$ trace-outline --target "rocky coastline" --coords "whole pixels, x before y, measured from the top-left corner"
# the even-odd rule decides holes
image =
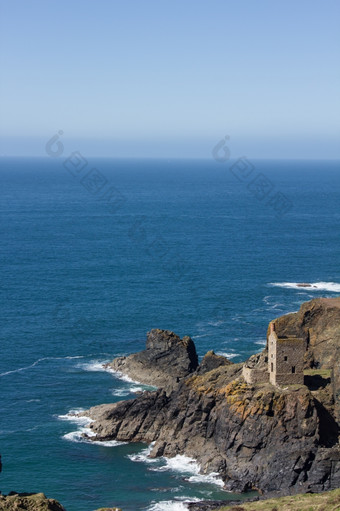
[[[166,456],[171,457],[182,453],[199,461],[202,473],[216,473],[223,479],[226,490],[240,493],[255,489],[265,497],[273,495],[292,495],[305,492],[322,492],[340,487],[339,406],[340,382],[339,353],[340,349],[340,299],[314,299],[302,305],[299,311],[273,320],[275,331],[281,336],[293,335],[303,339],[305,344],[304,367],[304,384],[277,386],[268,383],[248,384],[243,377],[243,364],[236,364],[209,351],[199,365],[194,342],[188,337],[181,339],[172,332],[156,329],[148,333],[146,348],[143,352],[114,360],[110,367],[144,383],[158,386],[157,390],[144,392],[133,400],[96,406],[83,413],[94,421],[89,426],[96,437],[88,436],[96,441],[116,440],[151,444],[150,457]],[[255,359],[259,367],[267,362],[268,352],[267,347]]]
[[[319,298],[303,304],[298,312],[279,317],[270,323],[267,334],[267,345],[262,352],[251,356],[246,362],[236,364],[210,350],[199,363],[194,342],[188,336],[181,338],[169,330],[153,329],[147,335],[146,350],[124,357],[119,357],[107,365],[108,369],[119,372],[144,384],[155,386],[155,390],[143,392],[134,399],[96,406],[80,414],[91,418],[89,440],[102,441],[115,440],[150,444],[150,457],[186,455],[199,462],[202,473],[212,473],[223,479],[225,490],[240,494],[252,490],[258,491],[258,496],[240,501],[196,502],[187,504],[190,511],[213,511],[224,505],[239,509],[242,504],[277,497],[326,492],[331,495],[340,485],[340,299]],[[264,376],[270,369],[268,344],[274,331],[280,341],[296,339],[303,342],[303,384],[273,385]],[[22,509],[29,511],[65,511],[61,504],[43,494],[20,494],[13,492],[6,496],[0,494],[0,510],[11,511]],[[256,379],[249,378],[249,371],[254,371]]]

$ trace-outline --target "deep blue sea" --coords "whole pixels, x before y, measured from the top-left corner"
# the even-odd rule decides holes
[[[0,485],[1,491],[41,491],[61,501],[68,511],[89,511],[106,506],[120,506],[124,511],[185,509],[184,500],[188,498],[233,498],[224,492],[213,477],[203,478],[197,474],[197,467],[187,459],[147,461],[146,445],[98,445],[81,442],[81,425],[68,420],[68,411],[134,397],[140,386],[102,370],[101,363],[144,348],[147,330],[163,327],[194,338],[200,357],[210,348],[239,362],[263,348],[268,322],[275,317],[298,309],[302,302],[318,296],[340,295],[340,163],[333,161],[246,161],[218,163],[214,160],[126,160],[88,159],[88,164],[59,157],[42,159],[0,159],[1,219],[1,336],[0,381],[1,389],[0,448],[3,464]],[[303,290],[295,285],[299,282],[310,282],[318,287]]]

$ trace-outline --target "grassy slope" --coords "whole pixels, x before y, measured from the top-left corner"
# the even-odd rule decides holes
[[[246,503],[235,506],[228,506],[220,508],[216,511],[292,511],[340,511],[340,489],[318,494],[302,494],[274,499],[269,499],[251,503]]]

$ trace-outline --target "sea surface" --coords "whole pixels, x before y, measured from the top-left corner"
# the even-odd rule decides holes
[[[0,451],[3,463],[0,485],[2,492],[41,491],[61,501],[68,511],[89,511],[106,506],[120,506],[124,511],[153,510],[183,510],[187,499],[219,498],[232,499],[233,495],[224,491],[215,475],[201,476],[197,465],[185,456],[156,460],[147,459],[148,446],[112,442],[101,445],[83,442],[81,433],[86,424],[70,420],[70,411],[131,398],[146,387],[103,370],[102,364],[117,356],[143,349],[147,331],[153,328],[171,329],[180,335],[191,335],[201,358],[210,348],[238,363],[264,347],[268,322],[275,317],[297,310],[301,303],[315,297],[340,295],[340,164],[335,161],[256,161],[134,160],[86,159],[60,157],[53,158],[0,160],[1,258]],[[299,288],[298,282],[312,283],[315,287]]]

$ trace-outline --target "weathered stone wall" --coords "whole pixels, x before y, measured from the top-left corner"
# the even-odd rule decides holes
[[[290,338],[284,339],[278,338],[276,346],[276,384],[304,384],[304,363],[305,343],[303,339],[295,338]]]
[[[270,382],[274,385],[276,384],[276,350],[277,336],[273,328],[273,322],[269,325],[272,327],[269,334],[268,339],[268,360],[269,378]]]
[[[272,322],[268,338],[268,350],[269,380],[274,385],[297,384],[304,384],[304,365],[305,343],[304,339],[294,337],[278,338],[274,329],[274,325]]]
[[[247,367],[244,365],[243,367],[242,374],[246,382],[250,384],[256,384],[265,383],[269,382],[269,375],[267,370],[263,369],[256,369]]]

